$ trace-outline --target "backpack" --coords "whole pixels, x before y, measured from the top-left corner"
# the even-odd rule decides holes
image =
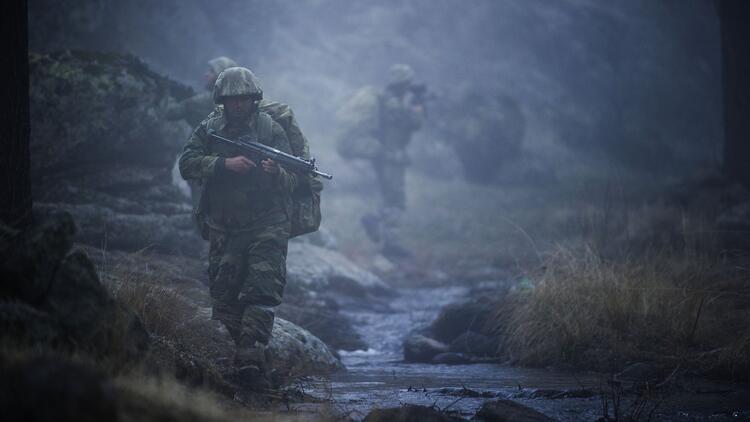
[[[291,216],[290,214],[291,226],[290,238],[317,231],[319,229],[322,217],[320,203],[323,186],[322,182],[313,176],[298,174],[298,185],[292,193]],[[290,144],[293,155],[308,160],[310,159],[309,146],[308,142],[296,123],[292,110],[288,105],[276,102],[262,102],[260,108],[261,112],[268,115],[284,129]]]

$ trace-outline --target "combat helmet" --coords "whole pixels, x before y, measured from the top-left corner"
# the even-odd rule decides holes
[[[235,67],[239,65],[232,59],[225,56],[220,56],[212,59],[207,62],[210,70],[216,75],[218,75],[227,68]]]
[[[402,85],[410,83],[414,77],[415,73],[412,67],[406,64],[394,64],[389,68],[388,73],[388,85]]]
[[[216,104],[220,104],[223,97],[232,96],[243,96],[248,95],[253,99],[257,101],[262,100],[263,94],[258,79],[249,69],[242,67],[231,67],[224,70],[218,77],[215,83],[213,91],[213,99]]]

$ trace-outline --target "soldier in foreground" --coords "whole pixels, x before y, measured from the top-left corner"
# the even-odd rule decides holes
[[[298,175],[286,170],[271,160],[252,160],[235,147],[213,141],[210,133],[214,132],[228,138],[251,137],[261,143],[288,153],[293,152],[283,128],[267,114],[259,110],[262,91],[254,74],[246,68],[234,67],[225,70],[217,79],[213,93],[214,103],[223,105],[223,110],[213,113],[197,127],[189,139],[179,160],[180,174],[187,180],[201,180],[203,193],[197,214],[205,226],[210,243],[209,260],[209,276],[214,318],[223,322],[236,344],[235,363],[240,382],[249,387],[261,388],[269,386],[270,355],[267,351],[274,319],[273,308],[281,303],[285,285],[287,245],[290,234],[291,195],[299,181]]]
[[[370,161],[375,172],[382,199],[380,207],[374,212],[364,215],[361,220],[366,232],[371,240],[379,244],[383,255],[389,258],[405,258],[411,255],[399,239],[399,224],[406,205],[405,182],[405,172],[409,162],[406,152],[406,148],[412,137],[413,133],[421,127],[424,116],[424,107],[419,97],[423,94],[424,86],[413,84],[414,72],[410,66],[403,64],[396,64],[389,69],[387,86],[381,90],[366,87],[359,91],[337,114],[342,131],[339,136],[338,151],[344,158],[358,158]]]
[[[211,59],[207,62],[208,68],[204,76],[206,83],[206,91],[195,95],[170,106],[167,112],[167,118],[174,121],[179,120],[185,120],[192,128],[196,128],[208,115],[215,111],[221,114],[223,105],[214,102],[213,91],[217,78],[225,69],[238,66],[233,59],[223,56]],[[258,104],[258,110],[271,116],[284,130],[296,156],[309,160],[310,156],[308,142],[303,134],[291,108],[287,104],[262,98]],[[200,197],[199,187],[194,180],[188,180],[195,207]]]

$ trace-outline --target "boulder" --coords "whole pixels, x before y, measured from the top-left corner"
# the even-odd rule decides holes
[[[32,173],[36,179],[45,182],[67,176],[97,184],[105,182],[115,173],[109,171],[112,164],[130,174],[123,181],[153,182],[152,170],[142,173],[130,165],[146,167],[151,170],[164,169],[167,175],[186,138],[185,132],[164,120],[167,102],[184,93],[186,87],[157,74],[138,58],[130,55],[73,51],[64,51],[59,53],[29,55],[30,79],[30,111],[34,129],[31,135]]]
[[[472,420],[484,422],[541,422],[552,421],[555,420],[533,409],[510,400],[504,399],[489,401],[485,402]]]
[[[79,222],[81,229],[76,237],[76,241],[90,245],[125,251],[136,251],[148,248],[167,253],[180,254],[197,257],[206,255],[208,244],[198,236],[190,213],[170,214],[151,213],[137,214],[118,212],[99,204],[76,204],[57,203],[53,204],[36,204],[35,209],[55,209],[67,211]]]
[[[450,344],[450,351],[453,352],[465,354],[482,357],[490,357],[496,354],[499,342],[491,337],[471,331],[467,331],[454,339]]]
[[[149,300],[180,308],[178,312],[168,309],[160,310],[161,315],[171,315],[178,320],[161,322],[164,341],[160,341],[160,355],[151,357],[164,362],[152,365],[178,369],[196,367],[197,374],[185,376],[189,379],[201,380],[210,379],[203,367],[215,367],[215,373],[230,374],[234,350],[234,343],[222,323],[211,318],[211,301],[207,284],[205,265],[202,261],[184,256],[177,256],[155,252],[128,253],[116,251],[104,253],[92,247],[83,247],[90,254],[113,289],[128,289],[128,283],[142,283],[135,291],[155,294]],[[295,317],[301,321],[332,336],[351,334],[351,341],[357,342],[350,321],[333,307],[311,301],[295,302],[296,297],[286,297],[283,303],[277,310],[271,345],[273,353],[277,357],[276,368],[281,374],[296,374],[303,370],[311,373],[326,373],[341,369],[342,365],[328,347],[312,333],[284,319],[287,315]],[[202,362],[204,366],[177,364],[171,360]],[[333,330],[327,326],[327,320],[334,325]]]
[[[345,350],[345,351],[366,350],[367,345],[353,327],[351,319],[345,316],[327,304],[313,301],[305,301],[301,303],[284,303],[276,309],[276,315],[289,321],[309,331],[327,344],[332,351]]]
[[[430,407],[415,405],[406,405],[399,408],[375,409],[369,413],[362,422],[451,422],[462,421],[463,419],[441,413],[434,408]]]
[[[0,240],[0,249],[4,250],[9,259],[0,266],[0,272],[5,276],[0,304],[0,326],[5,328],[2,332],[2,342],[26,344],[32,347],[58,349],[79,353],[85,353],[96,358],[106,358],[115,365],[140,359],[146,350],[148,336],[139,320],[129,311],[118,306],[110,294],[100,281],[96,269],[84,253],[70,250],[75,226],[69,214],[53,213],[48,215],[36,214],[37,224],[25,232],[17,233],[13,238]]]
[[[448,345],[445,344],[439,341],[420,334],[412,334],[405,340],[403,348],[404,352],[404,360],[407,362],[423,362],[427,363],[431,362],[435,356],[448,351]]]
[[[289,378],[295,378],[305,375],[323,375],[344,369],[343,364],[335,357],[324,343],[308,331],[292,323],[281,318],[275,318],[271,339],[269,346],[274,357],[273,364],[274,369],[283,376]]]
[[[136,57],[119,54],[67,51],[50,54],[30,54],[30,111],[34,129],[30,138],[32,162],[33,195],[36,209],[61,209],[71,213],[82,229],[75,240],[95,246],[128,251],[135,251],[150,247],[169,252],[197,256],[205,255],[206,247],[193,226],[189,201],[172,182],[172,167],[191,131],[185,124],[170,122],[165,118],[168,104],[190,92],[188,88],[155,73]]]
[[[370,296],[382,296],[392,294],[392,289],[376,275],[363,269],[338,252],[308,243],[292,242],[289,246],[287,262],[287,282],[289,287],[303,290],[323,292],[333,295],[341,295],[350,297],[363,298]]]
[[[497,309],[496,301],[484,296],[466,302],[451,304],[443,308],[438,316],[428,329],[431,336],[440,341],[447,343],[451,343],[458,337],[467,332],[485,333],[491,330],[491,321]]]

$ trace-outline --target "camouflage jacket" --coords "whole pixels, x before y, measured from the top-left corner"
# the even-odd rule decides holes
[[[259,159],[233,147],[215,141],[208,134],[209,130],[215,130],[218,134],[233,139],[245,135],[256,136],[260,142],[288,153],[292,151],[284,130],[265,113],[259,112],[248,125],[237,130],[229,127],[222,113],[214,113],[198,125],[189,139],[179,160],[179,167],[182,177],[188,180],[200,180],[202,184],[201,203],[195,213],[205,215],[206,223],[214,229],[230,231],[241,230],[252,230],[272,224],[277,224],[289,219],[292,192],[297,184],[297,175],[282,168],[278,174],[274,176],[262,171]],[[257,167],[243,175],[227,170],[224,164],[225,158],[244,155],[256,162]]]

